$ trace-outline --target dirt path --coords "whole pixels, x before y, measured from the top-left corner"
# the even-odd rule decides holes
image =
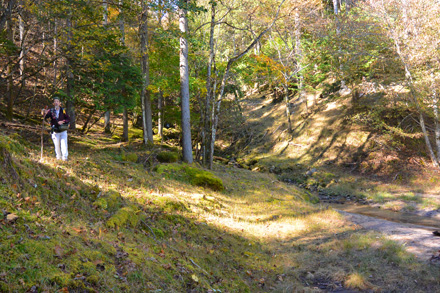
[[[416,255],[420,260],[430,260],[433,255],[438,255],[440,247],[440,237],[434,236],[432,232],[439,229],[434,227],[418,225],[406,223],[399,223],[377,218],[364,215],[338,210],[337,211],[346,217],[350,221],[368,230],[374,230],[386,234],[389,238],[402,244],[406,247],[408,251]]]

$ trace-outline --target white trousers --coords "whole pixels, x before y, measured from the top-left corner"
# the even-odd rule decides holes
[[[68,142],[67,131],[62,131],[64,132],[56,133],[57,132],[52,133],[52,139],[55,147],[55,151],[56,157],[58,160],[63,159],[61,160],[67,161],[68,155]]]

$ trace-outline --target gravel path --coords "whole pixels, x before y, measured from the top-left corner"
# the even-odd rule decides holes
[[[368,230],[374,230],[386,234],[391,239],[405,245],[408,251],[416,255],[420,260],[430,260],[433,255],[438,255],[440,248],[440,237],[434,236],[432,232],[439,229],[433,227],[402,223],[398,223],[363,215],[337,210],[340,213],[346,217],[350,221]]]

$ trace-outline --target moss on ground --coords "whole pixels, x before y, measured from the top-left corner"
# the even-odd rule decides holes
[[[168,178],[190,183],[191,184],[197,186],[206,187],[215,191],[220,191],[224,190],[223,182],[220,178],[216,176],[212,173],[208,171],[189,166],[185,164],[163,164],[156,167],[156,172],[159,174],[164,175]]]
[[[136,163],[138,160],[138,155],[134,153],[127,153],[123,152],[121,156],[122,160],[125,161]]]
[[[113,228],[118,227],[118,228],[123,227],[128,224],[133,228],[137,226],[140,221],[145,217],[143,213],[135,206],[127,206],[118,210],[106,223],[106,224],[109,228]]]

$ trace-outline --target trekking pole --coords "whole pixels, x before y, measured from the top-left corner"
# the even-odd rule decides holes
[[[42,110],[43,115],[41,131],[41,150],[40,161],[44,160],[43,159],[43,154],[44,138],[44,125],[46,113],[47,105],[44,110]]]

